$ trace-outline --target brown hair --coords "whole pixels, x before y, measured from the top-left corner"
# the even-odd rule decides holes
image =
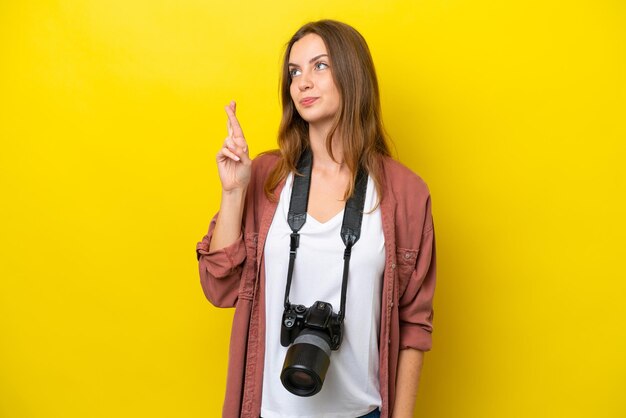
[[[303,150],[309,146],[308,123],[300,117],[291,98],[290,91],[291,80],[288,64],[290,54],[293,44],[308,34],[317,34],[324,42],[331,60],[332,75],[341,97],[341,104],[326,140],[326,147],[331,157],[335,161],[332,151],[332,137],[337,132],[343,144],[344,161],[352,174],[352,179],[345,194],[346,199],[352,195],[357,171],[362,166],[371,176],[380,196],[382,171],[382,156],[391,156],[381,118],[379,89],[373,61],[366,42],[362,35],[351,26],[334,20],[321,20],[305,24],[297,31],[286,45],[280,82],[281,98],[283,111],[278,136],[278,141],[281,157],[280,161],[270,174],[265,184],[265,192],[269,199],[274,199],[273,192],[282,179],[290,172],[296,173],[296,165]]]

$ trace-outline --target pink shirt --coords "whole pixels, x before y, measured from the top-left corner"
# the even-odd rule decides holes
[[[390,417],[395,395],[396,376],[399,350],[408,348],[429,351],[432,345],[433,300],[436,277],[435,246],[429,189],[421,178],[399,163],[386,157],[383,161],[383,174],[381,196],[381,212],[386,256],[383,282],[379,349],[380,361],[379,375],[382,404],[381,417]],[[208,300],[217,307],[235,307],[230,345],[228,375],[223,412],[225,418],[258,418],[260,413],[265,343],[265,311],[264,306],[265,272],[263,248],[277,205],[266,197],[263,191],[265,180],[280,157],[275,154],[265,154],[253,160],[251,181],[248,187],[243,217],[242,235],[230,246],[212,252],[208,250],[217,215],[212,220],[208,233],[196,247],[202,288]],[[284,185],[284,180],[274,192],[277,198]]]

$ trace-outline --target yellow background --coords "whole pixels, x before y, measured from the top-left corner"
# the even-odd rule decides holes
[[[626,216],[625,193],[626,91],[626,6],[621,0],[432,1],[290,2],[225,1],[19,1],[0,1],[0,416],[10,418],[103,417],[215,417],[220,416],[232,311],[215,309],[203,298],[194,251],[220,201],[214,157],[226,133],[223,106],[234,98],[252,154],[274,147],[279,118],[278,75],[283,44],[302,23],[326,17],[343,20],[357,27],[369,42],[380,80],[385,122],[400,159],[428,182],[433,198],[438,255],[434,350],[426,355],[416,418],[626,417]]]

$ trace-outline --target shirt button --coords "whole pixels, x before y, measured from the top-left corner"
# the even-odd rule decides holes
[[[410,253],[406,252],[404,256],[406,260],[407,259],[410,259],[411,257]]]
[[[394,269],[396,268],[396,264],[394,263],[392,263],[391,268]]]

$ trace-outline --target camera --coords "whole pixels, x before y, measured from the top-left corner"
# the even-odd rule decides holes
[[[281,345],[288,348],[280,378],[283,385],[287,390],[296,395],[305,397],[314,395],[321,390],[330,362],[331,350],[336,350],[340,347],[342,339],[342,321],[338,314],[334,313],[331,303],[320,301],[316,301],[309,309],[302,305],[288,305],[283,312],[281,328]]]

